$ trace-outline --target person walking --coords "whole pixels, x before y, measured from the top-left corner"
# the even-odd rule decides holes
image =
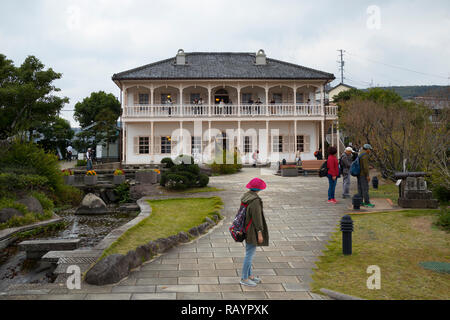
[[[242,196],[241,201],[244,205],[247,205],[245,222],[245,226],[249,226],[246,234],[245,245],[245,257],[243,263],[241,279],[240,284],[253,287],[261,282],[260,278],[254,275],[252,271],[252,262],[257,246],[269,246],[269,235],[267,226],[263,211],[263,203],[261,199],[258,195],[259,191],[266,189],[266,183],[262,180],[258,178],[254,178],[245,187],[250,190]]]
[[[254,164],[253,162],[253,167],[257,168],[256,167],[258,162],[259,150],[257,150],[253,153],[252,157]]]
[[[67,161],[70,161],[68,162],[72,161],[72,157],[73,149],[71,145],[70,145],[66,148],[67,154]]]
[[[350,185],[351,181],[350,168],[353,161],[353,150],[351,147],[347,147],[344,152],[340,158],[340,162],[343,179],[343,193],[342,197],[345,199],[346,198],[350,198]]]
[[[332,146],[328,148],[328,156],[327,163],[328,173],[327,175],[329,183],[328,196],[328,203],[332,203],[336,204],[338,202],[335,198],[335,190],[339,173],[338,161],[336,157],[337,150],[336,147]]]
[[[369,184],[370,180],[369,171],[369,163],[368,159],[373,149],[370,144],[364,144],[362,151],[359,153],[360,169],[360,174],[357,178],[358,184],[358,195],[362,197],[363,201],[362,205],[373,209],[374,205],[370,203],[369,194]]]
[[[87,172],[88,171],[92,170],[93,167],[92,162],[92,149],[90,148],[89,147],[86,153],[87,168]]]

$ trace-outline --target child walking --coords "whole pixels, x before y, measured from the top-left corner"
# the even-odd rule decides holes
[[[258,195],[258,193],[266,188],[266,183],[262,180],[258,178],[254,178],[245,187],[250,190],[244,194],[241,199],[241,202],[247,206],[245,224],[245,226],[249,226],[246,236],[245,242],[246,254],[243,263],[242,276],[240,282],[242,285],[251,286],[255,286],[262,281],[252,273],[252,262],[257,246],[268,246],[269,240],[268,230],[263,211],[263,204],[261,199]]]

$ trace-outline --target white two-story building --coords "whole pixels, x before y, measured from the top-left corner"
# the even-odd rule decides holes
[[[163,157],[191,154],[198,162],[208,163],[222,150],[238,150],[244,163],[250,162],[253,151],[260,150],[259,160],[263,162],[272,162],[282,160],[293,161],[297,150],[301,151],[302,159],[314,159],[314,151],[325,147],[324,133],[337,119],[337,106],[324,106],[324,86],[335,79],[333,74],[274,59],[267,58],[263,50],[253,53],[242,53],[200,52],[186,53],[180,49],[174,57],[113,75],[112,79],[121,90],[121,96],[123,112],[121,119],[123,128],[122,141],[122,163],[127,164],[145,164],[158,163]],[[316,100],[317,92],[320,99]]]

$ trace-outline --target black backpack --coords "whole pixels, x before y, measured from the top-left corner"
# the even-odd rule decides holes
[[[319,170],[319,177],[326,177],[328,174],[327,161],[324,161],[320,169]]]

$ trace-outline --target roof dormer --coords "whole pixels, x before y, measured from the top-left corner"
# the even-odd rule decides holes
[[[176,57],[176,65],[185,65],[186,63],[186,56],[183,49],[179,49],[177,54]]]
[[[267,63],[266,59],[266,55],[263,49],[261,49],[257,52],[256,57],[256,65],[266,65]]]

